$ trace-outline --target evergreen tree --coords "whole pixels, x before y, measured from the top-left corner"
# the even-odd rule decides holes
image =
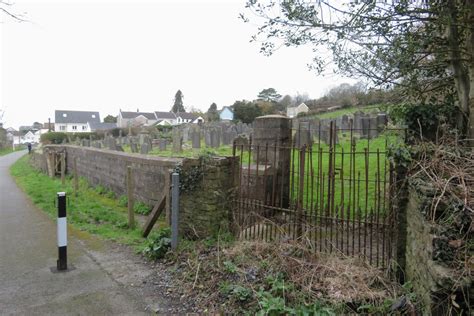
[[[186,112],[184,106],[183,102],[184,96],[180,89],[175,93],[174,104],[171,110],[171,111],[175,113],[182,112]]]
[[[217,121],[220,119],[219,114],[217,110],[217,107],[216,103],[212,103],[209,108],[207,112],[207,117],[208,121]]]

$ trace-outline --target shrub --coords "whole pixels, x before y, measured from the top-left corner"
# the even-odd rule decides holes
[[[67,134],[62,132],[47,132],[49,133],[42,134],[40,138],[41,142],[44,144],[59,144],[63,143],[64,140],[67,140]]]

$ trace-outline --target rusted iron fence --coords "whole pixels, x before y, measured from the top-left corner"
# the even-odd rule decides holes
[[[386,267],[394,255],[396,218],[391,204],[394,184],[393,169],[387,154],[390,143],[395,142],[404,131],[377,128],[365,130],[353,128],[351,121],[346,128],[337,127],[332,121],[328,127],[318,126],[316,130],[298,128],[292,131],[292,142],[290,146],[282,146],[275,144],[252,143],[252,139],[247,143],[234,143],[234,154],[240,162],[235,175],[238,186],[234,201],[234,219],[241,239],[257,239],[272,241],[299,239],[316,251],[335,252],[350,256],[363,256],[369,263],[382,267]]]

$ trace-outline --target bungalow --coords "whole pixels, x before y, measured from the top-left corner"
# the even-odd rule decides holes
[[[287,107],[287,116],[291,118],[295,117],[299,114],[301,113],[305,113],[309,112],[309,108],[308,107],[305,103],[301,103],[300,105],[293,107]]]
[[[137,112],[132,112],[124,111],[120,110],[117,120],[117,127],[122,128],[132,127],[145,126],[150,126],[156,123],[157,119],[154,112],[139,112],[137,109]]]
[[[177,124],[189,123],[193,123],[195,124],[204,122],[204,120],[202,117],[192,113],[182,112],[178,113],[176,113],[177,119]]]
[[[157,125],[176,125],[177,123],[177,117],[175,113],[171,112],[164,112],[156,111],[154,112],[157,120]]]
[[[229,107],[228,106],[224,106],[220,112],[219,111],[219,116],[221,121],[230,121],[234,119],[234,114],[233,110]]]
[[[89,122],[96,123],[100,123],[100,117],[99,112],[83,111],[73,111],[55,110],[55,125],[54,130],[60,132],[91,132]]]

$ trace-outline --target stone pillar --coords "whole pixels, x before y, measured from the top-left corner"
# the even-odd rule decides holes
[[[254,122],[252,145],[253,149],[252,155],[256,158],[258,146],[259,150],[259,166],[265,165],[270,167],[274,170],[272,176],[276,176],[276,189],[273,195],[275,199],[270,203],[282,207],[289,207],[289,202],[291,147],[291,119],[285,116],[277,115],[268,115],[256,118]],[[268,143],[268,152],[265,156],[265,148]]]

